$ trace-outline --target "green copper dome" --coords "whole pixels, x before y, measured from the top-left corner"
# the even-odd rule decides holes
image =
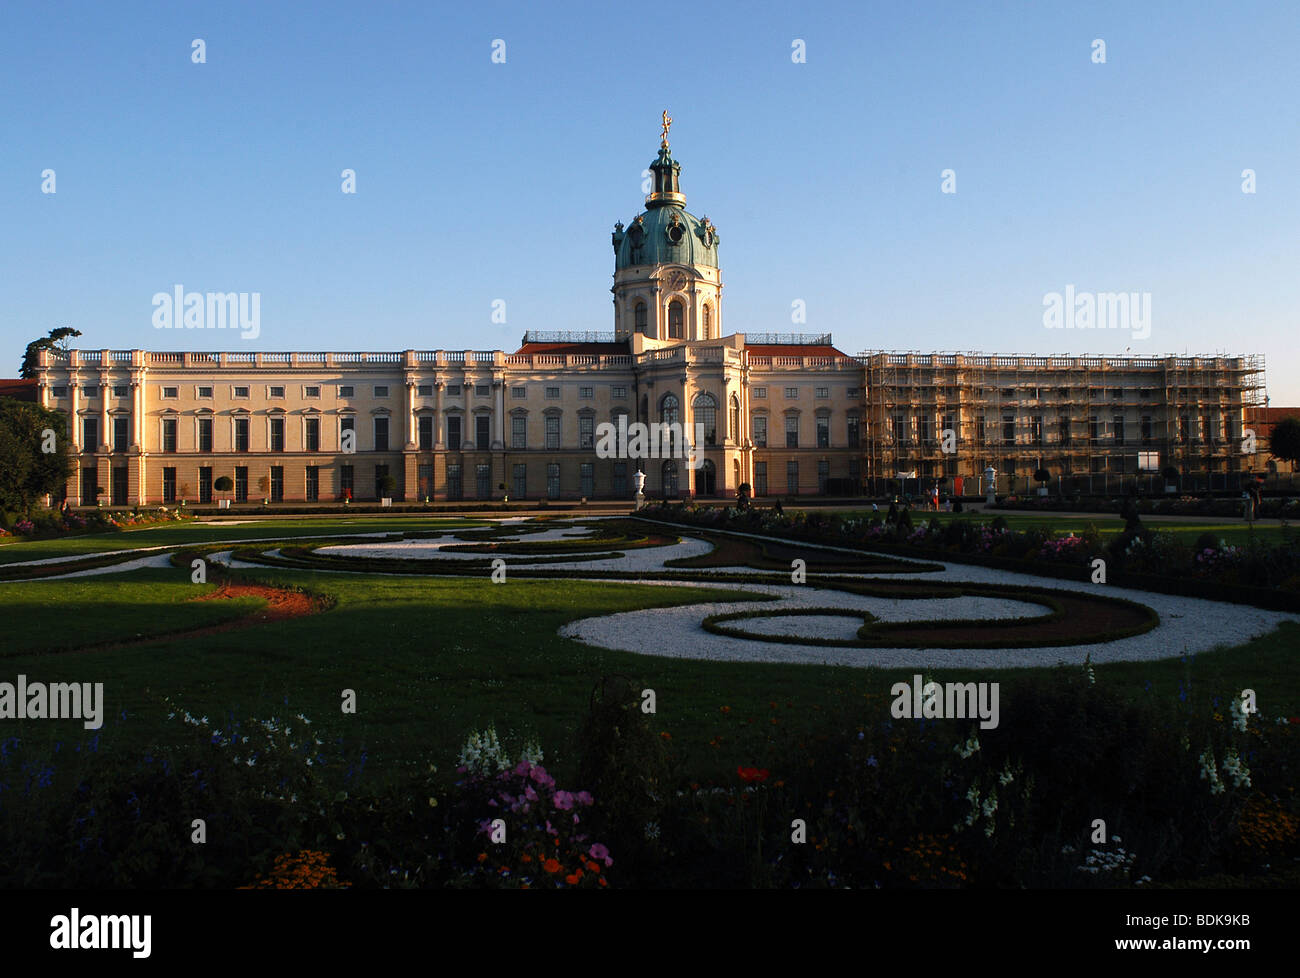
[[[699,219],[684,209],[685,200],[678,183],[680,164],[671,158],[665,137],[657,158],[650,166],[654,179],[654,191],[646,200],[647,210],[635,218],[625,230],[621,223],[615,225],[612,242],[616,257],[616,270],[642,265],[667,264],[680,264],[718,267],[718,232],[707,217]]]

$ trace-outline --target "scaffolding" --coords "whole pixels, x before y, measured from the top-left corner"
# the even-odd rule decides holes
[[[1032,491],[1038,470],[1047,470],[1058,491],[1109,494],[1133,487],[1148,492],[1170,491],[1162,473],[1172,465],[1181,469],[1175,491],[1229,491],[1239,488],[1243,472],[1255,467],[1251,458],[1243,471],[1242,434],[1247,412],[1264,404],[1264,358],[1259,355],[1197,357],[1014,356],[969,352],[931,354],[875,350],[859,354],[865,373],[867,476],[872,491],[882,492],[892,479],[906,492],[939,481],[950,491],[960,477],[964,492],[983,491],[983,473],[990,465],[998,474],[998,492]]]

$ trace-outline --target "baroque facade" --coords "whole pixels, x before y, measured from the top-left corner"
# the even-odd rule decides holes
[[[759,496],[879,492],[894,479],[979,479],[987,465],[1024,479],[1043,466],[1063,477],[1135,475],[1156,456],[1161,467],[1181,462],[1190,475],[1204,462],[1206,481],[1242,468],[1232,441],[1242,435],[1244,412],[1262,395],[1262,361],[1257,358],[1047,358],[879,353],[848,356],[826,335],[725,334],[718,228],[688,212],[665,126],[644,211],[614,230],[613,331],[602,334],[527,333],[518,351],[284,352],[152,352],[141,350],[42,352],[37,397],[41,404],[67,413],[78,468],[65,493],[73,505],[119,505],[215,501],[334,502],[345,498],[422,500],[630,498],[636,470],[645,471],[647,496],[732,497],[743,482]],[[603,424],[681,425],[695,447],[694,458],[630,457],[627,443],[600,452]],[[222,477],[233,480],[229,494],[214,488]]]

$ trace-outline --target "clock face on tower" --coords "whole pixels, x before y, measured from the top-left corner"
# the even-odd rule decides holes
[[[687,275],[679,269],[671,271],[665,281],[666,289],[669,294],[680,292],[685,288],[687,281]]]

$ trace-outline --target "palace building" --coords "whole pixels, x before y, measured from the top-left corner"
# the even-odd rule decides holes
[[[66,490],[73,505],[119,505],[214,501],[328,502],[389,496],[403,500],[631,498],[636,470],[645,471],[647,496],[734,497],[738,485],[749,482],[755,496],[844,495],[881,490],[894,479],[978,480],[987,466],[1024,481],[1042,467],[1063,479],[1117,481],[1174,465],[1190,480],[1216,487],[1252,465],[1239,449],[1246,411],[1263,403],[1263,358],[1097,358],[843,353],[828,335],[726,333],[717,226],[686,211],[666,115],[650,194],[630,224],[614,226],[613,330],[606,333],[527,333],[516,352],[460,350],[380,352],[152,352],[141,350],[42,352],[36,400],[68,415],[78,470]],[[607,457],[597,450],[599,431],[618,422],[684,426],[696,459]],[[223,476],[234,483],[229,495],[213,488]]]

